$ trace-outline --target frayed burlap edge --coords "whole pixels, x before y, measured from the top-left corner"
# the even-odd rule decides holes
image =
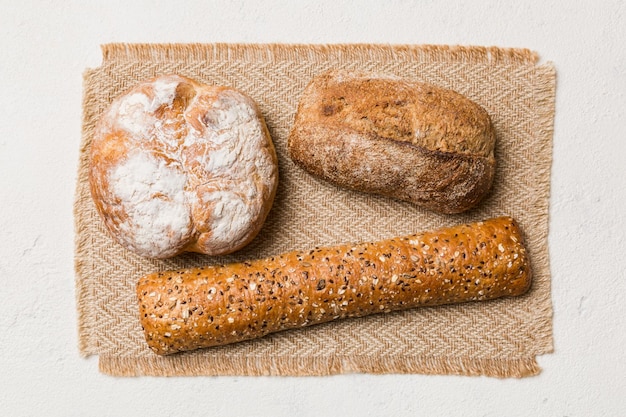
[[[341,358],[333,356],[304,358],[278,357],[236,358],[201,358],[197,357],[171,358],[167,360],[103,356],[99,356],[99,371],[114,376],[325,376],[350,373],[389,374],[409,374],[483,376],[503,378],[518,378],[537,375],[541,370],[534,358],[499,359],[483,359],[459,357],[417,357],[413,356],[375,357],[345,357]]]
[[[303,59],[311,61],[324,60],[345,60],[356,54],[363,56],[370,56],[374,59],[380,59],[380,53],[387,53],[391,59],[405,59],[431,61],[450,61],[468,63],[488,63],[501,65],[527,63],[536,64],[539,56],[531,50],[520,48],[507,48],[476,46],[444,45],[394,45],[372,44],[336,44],[320,45],[298,44],[226,44],[222,43],[210,44],[137,44],[114,43],[102,45],[103,60],[120,62],[142,60],[155,62],[175,60],[186,61],[211,60],[240,60],[253,61],[261,59],[268,60],[298,60]]]
[[[89,235],[84,232],[86,226],[83,222],[85,207],[81,202],[91,198],[90,194],[83,192],[83,176],[79,174],[89,170],[88,161],[85,155],[88,151],[90,132],[91,128],[88,124],[88,109],[93,105],[90,101],[93,85],[87,81],[90,73],[89,69],[83,75],[83,99],[82,106],[83,110],[82,119],[81,141],[79,152],[78,171],[74,205],[75,251],[74,265],[76,274],[75,279],[78,329],[79,339],[79,352],[84,357],[89,356],[87,349],[92,332],[86,319],[87,312],[93,296],[90,290],[92,278],[90,272],[94,269],[87,251],[91,243]]]
[[[123,357],[99,355],[99,368],[102,373],[117,376],[142,376],[258,375],[317,376],[345,373],[400,374],[443,374],[508,378],[538,375],[541,370],[534,357],[506,359],[491,359],[463,357],[384,357],[355,357],[351,358],[325,357],[299,358],[283,357],[229,358],[184,357],[172,359]],[[272,60],[293,59],[328,59],[340,61],[348,54],[371,54],[385,52],[395,59],[416,59],[504,65],[511,64],[537,65],[539,55],[527,49],[469,46],[425,45],[379,45],[359,44],[315,45],[197,44],[115,44],[102,45],[103,61],[147,60],[154,62],[173,59],[182,61],[208,59],[253,60],[261,57]],[[537,204],[544,206],[546,215],[536,221],[545,226],[546,242],[548,231],[548,203],[549,199],[556,74],[554,66],[549,63],[535,67],[534,97],[538,110],[535,125],[543,147],[537,154],[548,172],[537,172]],[[77,192],[81,185],[77,183],[74,209],[76,238],[75,245],[76,295],[78,314],[79,352],[84,356],[91,355],[87,350],[90,335],[85,310],[94,296],[90,291],[89,272],[92,266],[86,256],[86,248],[90,243],[89,236],[85,236],[78,221],[80,201],[91,196]],[[92,127],[87,125],[86,110],[90,105],[87,79],[91,73],[88,69],[84,74],[83,121],[79,171],[88,169],[84,157],[88,144],[86,139]],[[547,334],[539,335],[549,341],[549,346],[540,353],[553,352],[551,303],[548,301],[542,324]],[[535,265],[549,271],[548,249],[534,260]]]
[[[534,253],[532,259],[535,270],[548,271],[545,284],[548,288],[544,295],[545,299],[539,303],[544,307],[541,314],[535,319],[542,324],[538,327],[545,330],[541,333],[536,335],[538,339],[544,340],[547,345],[543,353],[550,353],[554,351],[553,339],[551,290],[548,236],[549,236],[549,204],[553,147],[553,140],[556,88],[556,70],[552,62],[534,67],[534,86],[533,97],[536,103],[537,112],[534,121],[534,129],[538,138],[539,148],[535,151],[536,158],[542,162],[534,165],[538,168],[534,171],[534,182],[536,186],[533,196],[535,200],[534,205],[542,209],[536,213],[544,212],[545,216],[538,215],[533,219],[537,229],[542,231],[541,241],[547,242],[544,250],[538,253]]]

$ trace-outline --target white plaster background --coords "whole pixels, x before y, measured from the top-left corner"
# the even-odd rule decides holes
[[[329,415],[362,416],[617,416],[626,413],[626,146],[626,6],[622,0],[549,2],[544,0],[502,1],[306,1],[136,1],[0,1],[0,332],[0,414],[8,416],[128,416],[137,415],[306,416]],[[542,375],[521,380],[419,375],[345,375],[321,378],[239,377],[165,378],[114,378],[97,373],[97,358],[82,359],[78,354],[74,286],[72,205],[80,135],[82,71],[100,64],[100,43],[118,42],[233,42],[346,43],[351,42],[486,45],[531,48],[556,65],[558,75],[550,229],[550,247],[553,282],[555,353],[539,358]]]

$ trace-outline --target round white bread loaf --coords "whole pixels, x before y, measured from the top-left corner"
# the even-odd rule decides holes
[[[95,129],[91,145],[90,186],[95,205],[112,237],[123,246],[144,257],[167,258],[188,251],[212,255],[226,254],[238,250],[250,242],[260,230],[272,205],[278,181],[277,157],[268,130],[257,106],[251,98],[231,88],[205,85],[178,75],[166,75],[140,83],[113,101],[102,115]]]

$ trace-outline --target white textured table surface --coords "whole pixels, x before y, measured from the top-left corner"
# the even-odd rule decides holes
[[[105,2],[2,1],[0,17],[0,226],[0,411],[7,416],[255,415],[466,416],[622,416],[626,407],[626,202],[626,51],[626,6],[621,0],[551,3],[539,0],[511,2],[426,1],[340,2],[335,1],[187,2]],[[114,378],[98,373],[97,358],[82,359],[78,354],[74,288],[72,207],[80,136],[82,70],[100,65],[100,44],[112,42],[224,42],[455,44],[529,48],[538,51],[544,61],[553,61],[558,69],[550,232],[550,245],[553,287],[555,353],[538,359],[543,369],[541,376],[519,380],[442,376],[400,375],[344,375],[324,378],[238,377],[169,378]]]

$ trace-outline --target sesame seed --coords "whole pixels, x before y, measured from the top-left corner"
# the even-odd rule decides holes
[[[226,320],[230,323],[234,323],[234,318],[232,317],[230,317]]]
[[[498,244],[498,248],[500,252],[504,252],[505,249],[504,248],[502,244],[500,244],[502,243]]]
[[[391,282],[394,283],[398,280],[398,275],[394,275],[396,274],[392,275]]]
[[[250,290],[254,291],[256,289],[257,285],[255,282],[251,282],[249,285]]]

